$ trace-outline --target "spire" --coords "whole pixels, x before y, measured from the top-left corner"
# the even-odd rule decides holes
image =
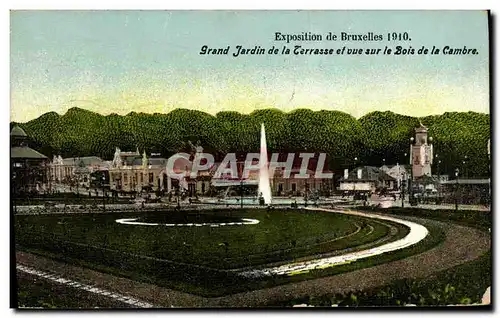
[[[120,154],[120,150],[117,146],[115,149],[115,151],[114,158],[112,162],[112,166],[115,167],[120,167],[122,164],[122,162]]]
[[[143,167],[147,167],[148,163],[148,160],[147,155],[145,149],[143,152],[142,159],[142,163]]]
[[[197,155],[199,153],[203,153],[203,147],[200,145],[198,145],[195,147]]]

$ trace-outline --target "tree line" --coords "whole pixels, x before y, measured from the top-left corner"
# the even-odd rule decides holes
[[[383,112],[377,111],[369,113],[358,119],[341,111],[298,109],[287,113],[277,109],[256,110],[247,115],[232,111],[223,111],[213,115],[195,110],[177,109],[166,114],[157,113],[149,114],[132,112],[124,116],[112,114],[106,116],[75,107],[70,109],[62,116],[52,111],[26,123],[11,122],[11,126],[19,124],[31,138],[31,146],[49,157],[59,154],[64,157],[98,156],[108,160],[112,158],[116,147],[128,151],[145,149],[148,154],[154,152],[166,157],[180,151],[188,151],[198,143],[207,152],[222,156],[229,152],[259,152],[260,124],[265,124],[269,152],[324,152],[328,154],[329,169],[337,172],[355,165],[409,164],[409,139],[414,135],[414,130],[422,122],[429,130],[429,136],[433,137],[434,151],[438,156],[434,161],[433,172],[437,173],[439,159],[439,173],[452,175],[456,167],[469,176],[485,176],[489,174],[489,161],[487,151],[487,144],[490,137],[490,114],[471,112],[453,112],[417,118],[387,111]]]

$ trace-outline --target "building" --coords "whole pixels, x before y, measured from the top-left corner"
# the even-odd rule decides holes
[[[204,151],[201,145],[193,148],[188,159],[176,158],[173,164],[173,172],[182,176],[176,177],[167,175],[167,167],[168,159],[161,158],[153,154],[148,157],[144,151],[142,157],[137,149],[135,152],[124,152],[117,148],[109,169],[110,183],[110,190],[122,192],[140,192],[144,191],[168,193],[174,191],[185,192],[188,196],[203,195],[213,195],[218,193],[235,194],[240,194],[243,188],[244,195],[257,194],[259,175],[258,169],[252,169],[246,178],[242,179],[245,161],[242,159],[236,162],[237,170],[237,176],[232,176],[229,172],[216,176],[216,171],[220,168],[221,162],[216,162],[208,169],[198,171],[195,177],[191,178],[192,163],[196,155]],[[325,191],[331,188],[332,180],[319,179],[315,178],[315,171],[307,169],[308,178],[300,178],[296,177],[300,172],[300,164],[292,167],[289,179],[283,176],[283,170],[276,169],[271,181],[271,190],[274,196],[288,195],[304,195],[305,193]]]
[[[405,186],[406,186],[406,182],[409,176],[409,171],[410,167],[408,166],[396,164],[397,165],[384,165],[379,169],[386,173],[390,176],[395,179],[397,183],[395,188],[398,189],[402,189],[404,185]]]
[[[89,188],[91,185],[91,175],[97,171],[104,171],[109,170],[110,163],[98,157],[94,156],[83,157],[63,158],[60,156],[54,156],[52,161],[50,164],[50,178],[51,182],[83,187]]]
[[[166,167],[166,159],[162,158],[157,158],[151,162],[147,157],[145,151],[142,156],[137,149],[135,152],[123,152],[117,147],[109,169],[110,189],[119,192],[131,192],[152,191],[160,190],[160,173],[163,168]]]
[[[160,192],[167,193],[178,190],[182,192],[187,191],[191,196],[197,193],[202,193],[208,191],[209,187],[209,182],[207,181],[198,185],[197,179],[190,179],[188,175],[192,165],[191,161],[181,158],[175,160],[173,170],[176,173],[182,173],[187,172],[185,177],[177,178],[173,178],[167,175],[167,165],[168,159],[160,157],[159,154],[152,154],[148,157],[144,150],[142,156],[137,149],[135,152],[123,152],[117,147],[109,169],[109,184],[111,190],[121,192]],[[201,179],[202,173],[199,173]]]
[[[415,129],[415,143],[410,145],[410,154],[412,169],[412,177],[413,179],[421,177],[425,175],[427,176],[431,176],[431,167],[433,160],[433,145],[428,143],[428,131],[426,127],[421,124],[419,125],[421,126]]]
[[[364,166],[353,169],[349,173],[348,169],[344,169],[344,176],[340,180],[340,185],[338,189],[342,191],[367,192],[374,192],[378,189],[384,188],[388,190],[397,190],[397,179],[386,173],[383,169],[372,166]]]
[[[323,179],[314,178],[316,172],[309,169],[305,170],[307,171],[308,178],[299,178],[295,177],[300,173],[300,168],[291,168],[290,178],[284,178],[284,169],[276,169],[273,177],[271,183],[271,189],[273,196],[303,196],[307,193],[315,192],[319,192],[323,190],[324,186]]]
[[[15,196],[47,190],[48,181],[47,174],[49,160],[46,156],[31,148],[28,145],[29,138],[22,128],[15,126],[12,130],[10,135],[11,143],[11,149],[10,153],[11,163],[11,190]]]
[[[332,180],[315,178],[315,171],[308,169],[305,170],[306,178],[299,178],[301,167],[301,163],[298,159],[292,166],[289,172],[289,176],[285,177],[285,168],[276,168],[273,175],[270,177],[271,191],[273,196],[303,196],[307,193],[320,192],[326,190],[327,187],[331,185]],[[213,178],[214,173],[219,167],[221,163],[215,163],[211,170],[211,185],[216,188],[232,188],[227,191],[229,195],[237,195],[240,191],[240,187],[245,187],[244,191],[245,195],[258,195],[259,173],[259,169],[252,169],[248,171],[248,175],[243,179],[245,160],[243,156],[236,164],[237,168],[237,177],[233,178],[229,175],[223,175],[219,178]],[[258,159],[252,165],[258,164]]]

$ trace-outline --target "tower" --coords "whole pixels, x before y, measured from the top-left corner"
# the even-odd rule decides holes
[[[115,151],[114,158],[112,162],[112,167],[121,168],[122,164],[121,153],[120,149],[117,147],[116,146]]]
[[[431,169],[433,154],[433,145],[428,143],[428,132],[427,128],[420,123],[420,127],[415,129],[415,143],[411,146],[411,150],[412,168],[413,178],[418,178],[424,176],[424,175],[431,176]],[[429,141],[433,140],[430,136]]]

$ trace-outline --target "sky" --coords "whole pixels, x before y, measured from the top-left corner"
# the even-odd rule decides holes
[[[272,107],[288,111],[299,108],[338,110],[346,112],[358,118],[372,111],[389,111],[414,116],[423,116],[451,111],[473,111],[489,113],[488,19],[485,11],[11,11],[11,121],[26,122],[50,111],[63,114],[72,107],[79,107],[106,115],[111,113],[126,114],[130,112],[165,113],[177,108],[195,109],[214,114],[220,111],[233,110],[246,113],[259,109]],[[301,45],[305,48],[379,48],[400,46],[418,49],[422,46],[441,48],[447,45],[453,48],[477,48],[478,55],[376,55],[342,56],[252,55],[235,57],[231,55],[237,45],[250,48],[256,45],[266,48]],[[373,33],[383,35],[385,40],[378,42],[347,42],[326,40],[327,32],[359,34]],[[290,34],[309,32],[323,35],[323,42],[275,42],[275,32]],[[213,48],[230,47],[230,55],[200,55],[203,44]],[[411,41],[391,42],[386,39],[388,32],[408,32]]]

